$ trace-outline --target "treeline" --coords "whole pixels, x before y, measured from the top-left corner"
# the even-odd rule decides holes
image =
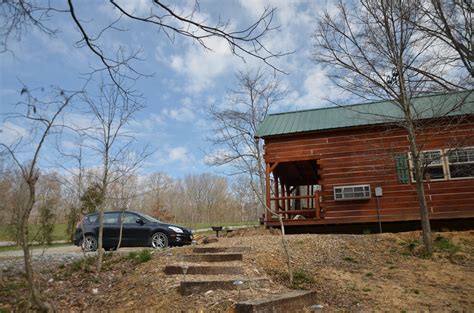
[[[69,232],[73,232],[76,224],[84,214],[96,212],[101,205],[107,204],[107,210],[129,210],[142,212],[155,217],[165,222],[184,223],[189,225],[246,221],[254,221],[258,219],[257,203],[251,189],[246,187],[245,179],[238,178],[231,181],[227,178],[207,173],[196,175],[190,175],[183,178],[174,178],[164,173],[153,173],[145,176],[129,175],[121,177],[109,185],[108,199],[101,199],[100,183],[95,180],[97,174],[92,170],[85,170],[82,176],[63,175],[56,172],[42,174],[39,179],[37,192],[38,198],[29,220],[30,224],[40,224],[40,229],[45,228],[45,235],[52,225],[67,223]],[[8,171],[0,175],[0,214],[2,226],[9,225],[12,239],[17,238],[18,226],[22,207],[28,199],[28,187],[20,177],[20,173],[13,171]]]

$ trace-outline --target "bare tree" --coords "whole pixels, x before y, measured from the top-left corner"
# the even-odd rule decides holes
[[[418,112],[412,99],[418,96],[436,91],[449,91],[461,88],[464,81],[456,75],[455,52],[443,42],[417,29],[413,24],[425,14],[420,9],[420,1],[383,1],[361,0],[358,4],[339,2],[334,13],[325,12],[319,17],[317,29],[314,35],[314,62],[329,68],[328,75],[337,86],[363,99],[382,99],[392,101],[396,114],[391,116],[382,112],[362,112],[377,115],[381,121],[393,123],[407,132],[409,147],[414,166],[413,174],[416,181],[416,189],[418,196],[425,249],[428,254],[432,254],[432,240],[423,182],[423,155],[419,148],[418,140],[423,124],[418,118],[423,112]],[[450,112],[459,108],[461,101],[456,106],[447,108],[442,105],[433,106],[432,110],[443,114],[436,117],[446,116]]]
[[[111,52],[105,48],[102,39],[111,33],[125,31],[129,24],[134,25],[144,25],[163,34],[172,42],[177,38],[187,38],[201,45],[204,49],[211,50],[208,38],[219,38],[227,43],[232,54],[240,58],[249,57],[258,59],[276,71],[282,71],[272,63],[273,59],[288,54],[283,52],[272,52],[265,46],[263,38],[267,33],[277,29],[272,25],[275,8],[266,8],[257,20],[240,29],[233,30],[229,21],[219,20],[211,22],[201,17],[199,13],[200,7],[198,1],[192,8],[183,8],[175,4],[166,4],[165,1],[155,0],[150,1],[148,10],[138,12],[114,0],[109,0],[107,5],[109,10],[119,12],[118,18],[96,31],[88,24],[95,19],[91,16],[83,16],[77,8],[79,2],[68,0],[66,6],[62,3],[52,1],[44,2],[37,2],[33,0],[4,0],[1,6],[0,15],[3,21],[0,25],[0,33],[2,37],[0,44],[3,52],[8,50],[8,43],[11,38],[21,39],[22,34],[31,29],[37,29],[53,37],[61,30],[53,21],[54,14],[67,14],[77,30],[80,37],[76,44],[77,48],[87,48],[97,60],[100,65],[94,68],[90,74],[105,71],[122,93],[126,95],[127,91],[123,86],[123,77],[131,81],[150,74],[141,73],[133,63],[140,60],[140,50],[127,47],[121,47],[116,51]]]
[[[251,184],[250,179],[247,175],[244,174],[234,177],[232,186],[231,191],[234,195],[239,206],[240,212],[240,221],[247,221],[251,220],[255,221],[258,220],[259,215],[258,208],[261,204],[251,188],[247,187]]]
[[[7,152],[20,171],[22,180],[28,186],[27,201],[21,208],[19,224],[20,234],[20,242],[23,252],[26,276],[28,282],[29,292],[29,299],[36,306],[42,310],[52,310],[52,306],[43,300],[37,287],[34,276],[30,251],[28,222],[36,200],[37,183],[40,176],[39,164],[41,157],[41,153],[46,144],[48,137],[60,126],[59,122],[66,108],[77,94],[76,92],[66,92],[62,90],[57,91],[54,100],[42,101],[35,97],[31,91],[24,87],[21,93],[26,95],[26,101],[19,103],[22,113],[16,113],[6,116],[9,118],[19,119],[31,126],[31,138],[22,138],[14,144],[0,143],[0,147]],[[26,147],[32,154],[25,155],[18,149]]]
[[[99,92],[98,96],[93,98],[89,96],[84,98],[88,105],[88,113],[95,117],[95,125],[84,130],[86,137],[92,144],[85,145],[94,152],[97,157],[101,159],[101,167],[100,177],[97,177],[97,182],[100,187],[100,197],[103,201],[98,209],[99,213],[99,224],[98,245],[99,253],[97,270],[100,272],[103,254],[102,246],[103,232],[103,214],[110,206],[110,195],[109,186],[135,171],[149,155],[146,147],[140,152],[133,149],[133,144],[136,140],[132,133],[127,127],[133,119],[135,114],[144,107],[138,99],[123,95],[115,84],[106,84],[102,82],[99,88]]]
[[[173,207],[173,194],[177,194],[180,191],[174,179],[165,173],[161,172],[151,174],[144,179],[142,190],[146,190],[143,196],[143,202],[141,205],[142,211],[149,213],[161,220],[169,222],[175,222],[176,213],[177,213],[174,206],[181,206],[177,202]]]
[[[422,18],[414,21],[416,27],[422,31],[444,42],[452,49],[457,52],[458,58],[470,75],[471,79],[474,78],[474,71],[473,64],[474,60],[473,45],[473,18],[472,14],[473,10],[473,5],[472,0],[455,0],[451,1],[431,0],[422,1],[420,9],[423,14]]]
[[[193,215],[192,219],[193,222],[197,222],[199,217],[199,222],[204,222],[208,224],[213,223],[218,221],[217,214],[222,211],[226,201],[227,188],[227,183],[225,179],[221,177],[209,174],[202,174],[198,175],[193,175],[187,176],[184,180],[185,191],[187,199]]]
[[[210,119],[214,123],[213,136],[207,138],[217,149],[211,155],[208,161],[213,166],[230,165],[233,169],[231,175],[245,174],[259,186],[256,190],[263,199],[265,192],[265,163],[263,159],[263,144],[255,136],[257,129],[267,115],[270,107],[285,99],[287,91],[282,88],[278,80],[274,77],[270,78],[260,69],[255,71],[241,72],[237,75],[237,87],[228,92],[228,102],[223,106],[214,105],[209,110]]]

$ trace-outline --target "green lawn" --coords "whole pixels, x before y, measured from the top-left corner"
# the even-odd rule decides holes
[[[67,224],[56,224],[53,231],[52,238],[53,241],[66,240],[68,240],[66,233]],[[12,235],[13,231],[11,226],[1,225],[0,226],[0,241],[12,241]],[[30,224],[29,235],[30,239],[32,240],[36,239],[33,237],[38,234],[39,225],[33,224],[31,226]]]
[[[178,223],[178,225],[181,225],[188,228],[193,229],[191,230],[202,229],[210,228],[213,226],[221,226],[225,227],[232,226],[258,226],[260,222],[256,221],[246,221],[242,222],[241,221],[237,222],[225,222],[205,223],[181,223],[183,224]]]
[[[248,221],[244,222],[238,221],[240,222],[226,222],[204,223],[177,223],[193,230],[200,229],[210,228],[213,226],[221,226],[225,227],[232,226],[256,226],[260,224],[256,221]],[[56,224],[53,232],[52,239],[53,241],[68,240],[66,233],[67,224]],[[11,228],[9,229],[10,226],[0,225],[0,241],[12,241],[11,233]],[[39,225],[33,224],[30,227],[30,239],[33,240],[39,229]]]

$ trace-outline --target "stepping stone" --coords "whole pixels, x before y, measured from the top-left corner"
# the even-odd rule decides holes
[[[244,258],[243,257],[241,253],[216,253],[212,254],[184,254],[178,255],[178,260],[181,260],[187,262],[221,262],[236,261],[240,261]]]
[[[210,280],[208,281],[182,281],[180,285],[180,292],[182,295],[186,295],[203,293],[209,290],[217,290],[215,289],[228,290],[236,289],[239,287],[235,284],[236,280]],[[239,280],[244,283],[240,287],[241,289],[254,288],[259,288],[268,287],[270,283],[268,279],[264,278],[258,278],[256,279]]]
[[[193,253],[220,253],[224,252],[235,253],[249,252],[251,249],[250,247],[196,247],[194,248],[193,249]]]
[[[243,272],[242,268],[238,267],[222,266],[189,266],[186,272],[186,275],[223,275],[227,274],[232,275],[241,275]],[[165,274],[169,275],[173,275],[178,274],[183,275],[183,270],[182,266],[166,266],[163,270]]]
[[[272,312],[302,312],[304,308],[310,307],[311,305],[315,304],[316,298],[316,291],[295,290],[290,292],[260,299],[241,302],[236,304],[234,313]]]

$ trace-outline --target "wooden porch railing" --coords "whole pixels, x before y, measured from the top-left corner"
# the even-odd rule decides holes
[[[298,196],[286,196],[270,197],[271,202],[275,203],[276,213],[282,214],[295,215],[304,215],[308,213],[313,213],[316,219],[321,219],[321,208],[319,198],[319,191],[315,191],[314,195]],[[291,208],[290,201],[293,200],[307,200],[309,208],[307,209],[301,209]],[[280,201],[282,201],[282,206],[280,206]]]

